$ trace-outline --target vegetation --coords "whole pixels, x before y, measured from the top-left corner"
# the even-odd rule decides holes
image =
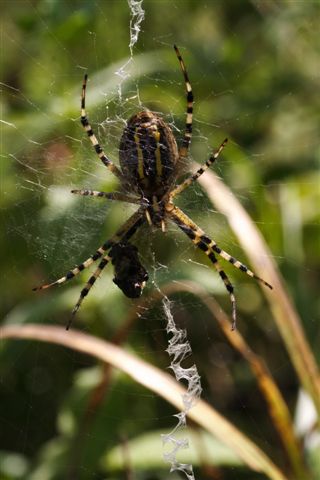
[[[178,327],[186,329],[202,385],[202,398],[189,413],[190,448],[180,453],[179,461],[193,464],[196,479],[259,479],[316,480],[320,478],[320,378],[318,369],[320,260],[319,237],[320,214],[319,131],[319,2],[167,0],[144,0],[145,19],[130,62],[130,10],[126,0],[73,1],[24,0],[1,3],[1,185],[1,234],[0,425],[0,480],[80,478],[145,479],[183,478],[177,471],[169,475],[169,466],[162,459],[160,434],[169,433],[177,423],[174,416],[181,407],[181,390],[168,371],[170,361],[162,294],[172,299],[172,313]],[[72,187],[114,191],[118,183],[98,160],[79,122],[81,82],[85,71],[89,74],[87,106],[91,122],[108,155],[117,163],[119,139],[126,119],[142,107],[161,112],[179,140],[184,127],[186,102],[182,75],[172,47],[175,42],[181,49],[195,94],[195,120],[190,162],[182,167],[182,174],[197,169],[192,162],[203,163],[226,136],[230,139],[217,164],[176,202],[226,251],[243,261],[275,287],[271,292],[229,265],[222,265],[235,285],[238,308],[237,331],[230,332],[230,303],[219,277],[201,253],[172,225],[166,235],[144,228],[133,238],[150,278],[140,300],[130,300],[113,284],[114,269],[109,266],[83,303],[69,332],[64,329],[89,272],[61,287],[33,294],[32,287],[59,277],[93,253],[124,222],[132,208],[120,203],[70,195]]]

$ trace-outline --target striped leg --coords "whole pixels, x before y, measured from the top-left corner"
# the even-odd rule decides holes
[[[219,273],[220,277],[224,283],[227,290],[229,294],[232,307],[232,330],[235,330],[236,326],[236,299],[234,293],[234,288],[227,275],[223,270],[213,252],[208,249],[204,252],[208,257],[214,266],[217,272]],[[194,242],[194,240],[192,240],[200,249],[201,247]]]
[[[95,253],[82,263],[71,270],[64,276],[57,280],[49,284],[42,285],[38,287],[33,288],[33,291],[41,290],[49,288],[56,285],[62,284],[78,275],[78,274],[104,255],[114,244],[122,240],[126,240],[130,238],[140,226],[145,222],[144,210],[145,209],[141,208],[132,215],[116,233],[111,239],[106,241],[102,246],[97,249]]]
[[[110,200],[121,201],[134,204],[141,204],[141,200],[138,198],[134,198],[128,195],[116,192],[102,192],[93,190],[81,189],[80,190],[76,189],[75,190],[71,190],[71,193],[76,194],[78,194],[84,196],[92,196],[101,198],[105,198]]]
[[[218,157],[225,146],[228,140],[229,139],[225,139],[220,146],[216,152],[212,155],[210,157],[195,173],[184,181],[179,185],[178,185],[170,192],[169,197],[169,201],[172,201],[173,198],[179,194],[200,177],[215,161]]]
[[[271,289],[273,288],[270,284],[255,274],[242,263],[223,250],[212,240],[206,235],[204,231],[197,226],[194,222],[177,207],[171,204],[171,207],[167,209],[167,212],[171,218],[192,241],[198,248],[204,251],[216,268],[225,284],[230,296],[232,307],[233,328],[235,327],[236,315],[236,304],[232,285],[225,273],[218,264],[214,253],[216,253],[224,259],[246,274],[262,283]]]
[[[248,275],[262,283],[270,289],[274,288],[270,284],[252,272],[249,268],[226,252],[219,247],[216,242],[210,239],[201,228],[196,225],[188,216],[181,211],[178,207],[171,204],[171,209],[170,206],[167,210],[173,221],[193,240],[195,240],[195,244],[204,251],[208,249],[216,253],[235,267]]]
[[[105,243],[104,245],[100,247],[97,251],[86,260],[82,263],[77,266],[73,269],[69,271],[68,271],[66,275],[51,283],[32,288],[33,291],[42,290],[49,288],[56,285],[62,284],[70,280],[76,276],[82,271],[87,268],[99,258],[100,258],[105,251],[104,247]],[[109,248],[111,248],[111,244]]]
[[[187,72],[186,68],[178,47],[175,44],[174,47],[184,78],[186,88],[187,98],[187,112],[185,130],[184,136],[181,148],[179,150],[179,158],[181,159],[186,157],[188,152],[189,146],[191,142],[192,132],[193,110],[193,101],[194,101],[192,89]]]
[[[116,165],[114,165],[112,161],[108,158],[103,150],[100,145],[93,131],[88,119],[85,108],[85,100],[87,81],[88,75],[86,74],[83,81],[81,100],[81,123],[86,131],[91,141],[95,151],[102,162],[114,175],[121,179],[122,179],[122,174]]]
[[[100,262],[97,268],[91,276],[85,286],[81,291],[79,299],[76,304],[72,311],[72,315],[67,324],[66,329],[68,331],[70,327],[74,316],[76,314],[80,307],[83,300],[88,294],[90,290],[101,273],[105,267],[112,259],[109,255],[107,255],[103,257],[103,258]]]

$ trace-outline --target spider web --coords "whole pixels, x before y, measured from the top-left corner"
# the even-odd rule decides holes
[[[182,137],[185,119],[185,98],[183,80],[171,45],[178,41],[173,32],[150,31],[151,3],[131,0],[126,7],[126,16],[119,18],[115,9],[106,10],[103,2],[94,2],[105,28],[87,28],[83,43],[91,45],[89,54],[73,48],[64,34],[46,18],[46,7],[27,3],[38,23],[52,38],[60,57],[55,62],[74,66],[65,73],[46,59],[54,52],[42,52],[27,46],[12,27],[1,29],[1,52],[16,48],[21,50],[23,59],[35,65],[28,81],[21,86],[13,77],[0,83],[2,95],[1,135],[9,137],[8,146],[1,151],[2,167],[12,171],[10,182],[0,185],[3,202],[15,191],[15,208],[7,210],[6,233],[15,249],[23,251],[25,257],[31,258],[24,282],[19,283],[24,303],[37,302],[30,291],[35,282],[54,280],[85,259],[122,224],[136,207],[70,195],[71,188],[83,188],[111,191],[117,190],[118,184],[99,161],[79,123],[80,93],[83,74],[89,68],[87,107],[90,121],[98,138],[110,158],[117,164],[119,139],[126,120],[134,113],[146,107],[158,112],[171,127],[177,140]],[[284,220],[283,235],[284,248],[275,249],[275,260],[281,264],[286,259],[293,270],[305,260],[302,224],[304,215],[310,215],[306,226],[311,230],[319,225],[310,205],[313,198],[302,204],[297,183],[286,184],[271,174],[267,180],[261,180],[259,169],[265,169],[273,154],[278,158],[283,154],[289,162],[295,147],[303,156],[305,149],[315,144],[316,133],[308,131],[307,122],[300,122],[301,131],[287,130],[292,143],[282,134],[281,119],[287,126],[288,117],[279,116],[272,135],[284,147],[282,153],[269,151],[266,143],[255,143],[256,149],[250,152],[232,142],[214,170],[229,183],[241,202],[261,218],[258,226],[268,235],[268,228],[273,229],[273,224]],[[219,87],[214,87],[200,70],[194,68],[192,47],[184,36],[180,36],[183,55],[188,69],[196,99],[191,157],[202,163],[227,132],[230,136],[243,125],[247,126],[268,115],[270,109],[276,110],[277,98],[272,105],[263,98],[256,110],[247,107],[241,115],[233,114],[233,105],[245,91],[237,92],[237,81],[258,65],[244,66],[232,80],[217,62],[211,65],[214,77],[219,79]],[[169,225],[167,236],[145,229],[138,232],[131,241],[137,246],[150,277],[147,292],[159,289],[166,283],[183,284],[185,279],[193,279],[221,298],[227,312],[230,308],[224,287],[215,273],[174,226]],[[178,327],[187,327],[191,344],[211,345],[207,359],[220,371],[220,381],[206,380],[206,387],[218,397],[217,404],[222,406],[231,389],[229,367],[234,355],[216,330],[203,316],[195,298],[174,298],[173,307],[164,299],[163,308],[165,321],[178,318]],[[199,187],[195,185],[177,203],[226,250],[240,259],[245,259],[223,216],[214,210]],[[275,333],[262,306],[260,295],[251,281],[225,267],[237,287],[239,310],[248,314],[253,313],[259,329],[270,339]],[[108,314],[112,294],[116,289],[112,282],[113,272],[109,265],[83,305],[84,320],[79,319],[77,327],[91,330],[91,325],[85,323],[91,307],[100,303]],[[59,289],[55,302],[61,304],[61,311],[71,310],[83,285],[90,273],[86,271],[81,280]],[[154,305],[150,302],[140,310],[142,326],[135,329],[147,339],[150,335],[157,340],[158,330],[165,329],[162,311],[153,323],[145,323]],[[260,191],[267,188],[270,202],[275,207],[279,196],[282,210],[275,220],[266,212],[264,217],[258,214]],[[99,46],[104,42],[118,44],[117,30],[112,24],[113,18],[126,37],[125,50],[105,57]],[[249,420],[255,434],[268,444],[268,438],[259,427],[259,415],[248,413],[249,399],[239,399],[240,410]],[[9,269],[21,276],[22,257],[9,249],[7,266],[2,277],[6,281]],[[223,101],[228,114],[208,122],[213,101]],[[9,312],[8,321],[32,321],[33,317],[23,316],[19,307]],[[80,8],[70,19],[69,32],[83,21]],[[201,375],[206,368],[201,362],[200,347],[195,347],[194,356]],[[198,65],[205,66],[216,54],[207,49]],[[16,107],[20,115],[7,116],[6,105]],[[204,100],[197,93],[203,80],[207,87]],[[125,308],[121,306],[116,314],[110,311],[111,322],[122,315]],[[285,108],[293,94],[288,87],[286,97],[281,100]],[[316,192],[316,181],[306,175],[305,186],[313,184]],[[34,372],[41,370],[41,361],[34,358]],[[181,1],[173,2],[172,14],[181,8]],[[30,379],[32,393],[42,385]],[[253,174],[248,166],[245,156],[256,166]],[[140,345],[140,354],[148,356],[148,347]],[[23,428],[26,440],[31,426],[26,422]],[[30,397],[29,408],[31,413],[35,402],[33,393]],[[315,269],[302,268],[316,279]],[[184,172],[190,171],[190,161],[181,167]],[[179,470],[179,464],[169,455],[170,462]],[[252,326],[240,326],[247,335]],[[183,412],[178,418],[178,424],[183,426]],[[287,359],[281,356],[282,368],[287,365]],[[140,402],[144,395],[138,392],[135,399]],[[305,139],[298,144],[292,138]],[[36,82],[37,90],[29,87]],[[234,33],[234,41],[241,40]],[[119,292],[118,303],[123,302]],[[186,466],[186,475],[192,475]],[[196,318],[196,327],[191,326]]]

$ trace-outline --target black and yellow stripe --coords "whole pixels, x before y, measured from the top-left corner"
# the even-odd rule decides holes
[[[143,193],[144,197],[151,199],[153,195],[160,197],[166,192],[174,174],[178,158],[178,150],[176,142],[172,132],[168,125],[155,113],[148,111],[143,111],[131,117],[128,121],[120,141],[119,152],[120,165],[122,170],[127,187],[132,189],[136,192]]]
[[[209,168],[210,168],[215,161],[218,157],[228,141],[228,139],[225,139],[220,146],[216,152],[212,155],[210,157],[196,172],[184,181],[179,185],[178,185],[170,192],[169,197],[169,201],[172,201],[173,198],[179,194],[189,186],[195,181]]]
[[[258,276],[254,273],[245,265],[220,248],[216,243],[216,242],[206,235],[204,231],[199,227],[185,214],[177,207],[174,205],[172,209],[167,210],[175,223],[186,233],[196,246],[208,254],[207,252],[215,252],[238,269],[255,279],[261,282],[269,288],[273,288],[270,284]]]
[[[194,99],[191,85],[185,65],[182,57],[178,47],[174,44],[174,49],[176,53],[184,78],[186,90],[187,98],[187,110],[185,130],[181,148],[179,150],[179,159],[187,157],[189,147],[191,142],[192,134],[193,111],[193,107]]]
[[[102,162],[111,172],[119,178],[122,179],[122,174],[116,165],[114,165],[112,161],[108,158],[103,150],[100,145],[96,137],[90,124],[86,113],[85,106],[85,102],[86,88],[88,76],[89,75],[85,74],[82,87],[81,104],[81,123],[86,131],[88,136],[91,141],[95,151]]]
[[[81,291],[79,299],[74,307],[72,311],[72,316],[69,320],[66,327],[67,331],[70,328],[72,321],[73,316],[76,314],[80,307],[83,300],[88,294],[90,290],[101,273],[107,264],[112,260],[110,256],[106,254],[100,262],[97,268],[91,276],[85,286]]]
[[[191,240],[197,248],[201,249],[208,257],[218,272],[225,285],[230,297],[232,305],[232,317],[233,321],[232,328],[235,328],[236,322],[236,300],[234,294],[234,290],[232,285],[226,274],[220,266],[216,259],[215,252],[238,269],[272,289],[273,287],[264,280],[255,274],[245,265],[220,248],[216,243],[206,235],[204,231],[200,228],[185,214],[177,207],[172,205],[168,208],[167,206],[167,211],[171,218],[179,227]]]
[[[210,260],[214,266],[217,272],[219,273],[220,277],[224,283],[227,290],[229,294],[232,307],[232,329],[233,331],[236,327],[236,315],[237,317],[236,308],[236,299],[234,293],[234,288],[226,273],[224,271],[220,265],[214,253],[207,249],[208,250],[204,250]],[[200,245],[199,248],[201,248]]]
[[[103,198],[115,201],[120,201],[133,204],[141,204],[141,199],[132,197],[128,195],[118,192],[104,192],[92,190],[84,189],[74,189],[76,190],[71,190],[71,193],[76,194],[78,194],[84,196],[91,196],[101,198]]]

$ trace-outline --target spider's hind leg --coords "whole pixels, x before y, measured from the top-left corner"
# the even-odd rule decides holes
[[[209,250],[204,250],[200,244],[193,243],[205,252],[211,262],[220,276],[229,294],[232,307],[232,327],[231,325],[232,330],[235,330],[236,326],[237,315],[236,304],[236,299],[234,293],[234,288],[226,273],[224,271],[220,265],[214,253]]]
[[[66,330],[69,330],[70,327],[74,316],[76,314],[80,307],[83,300],[88,294],[90,290],[101,273],[107,264],[111,261],[111,257],[109,255],[105,255],[101,261],[100,262],[97,268],[91,276],[85,286],[81,291],[80,296],[77,302],[72,311],[72,315],[69,320],[66,327]]]
[[[103,245],[92,255],[86,260],[77,266],[73,270],[68,271],[66,275],[51,283],[47,284],[41,285],[32,289],[33,291],[42,290],[58,285],[62,284],[72,279],[76,276],[80,274],[83,270],[87,268],[99,258],[101,257],[105,250],[106,245]],[[112,246],[110,245],[109,249]]]
[[[40,290],[49,288],[53,286],[61,284],[73,278],[93,263],[104,255],[97,268],[81,292],[79,300],[73,310],[73,315],[77,312],[84,298],[87,294],[105,266],[106,266],[110,259],[109,255],[105,253],[110,250],[116,243],[122,242],[127,242],[134,234],[141,225],[145,222],[144,207],[140,207],[117,231],[112,237],[112,238],[106,241],[102,246],[98,248],[94,254],[90,256],[87,260],[80,264],[72,270],[71,270],[63,277],[49,284],[39,286],[32,290]],[[70,327],[72,319],[68,322],[67,329]]]
[[[232,305],[232,317],[233,321],[232,326],[234,330],[236,323],[236,303],[233,286],[225,273],[217,261],[215,254],[216,253],[235,267],[255,279],[262,283],[270,289],[274,288],[270,284],[258,276],[242,263],[220,248],[215,241],[209,238],[202,229],[201,229],[182,211],[171,203],[167,208],[167,213],[171,218],[179,227],[191,240],[197,248],[201,249],[208,257],[221,277],[228,291]]]

